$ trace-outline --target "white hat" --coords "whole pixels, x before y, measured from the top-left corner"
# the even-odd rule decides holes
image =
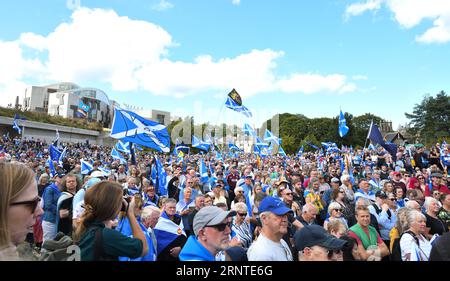
[[[90,176],[92,178],[105,177],[106,175],[102,172],[97,170],[93,172],[92,172]]]

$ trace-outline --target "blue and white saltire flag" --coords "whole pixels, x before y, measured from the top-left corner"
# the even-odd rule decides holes
[[[103,167],[98,167],[98,170],[102,172],[103,172],[104,175],[107,176],[111,175],[111,170],[108,169]]]
[[[252,117],[252,113],[251,112],[248,108],[243,105],[241,105],[237,104],[234,100],[229,97],[227,97],[227,99],[225,103],[226,107],[235,111],[243,114],[247,117],[249,118]]]
[[[260,148],[255,144],[253,147],[253,153],[259,155],[261,154]]]
[[[343,137],[348,133],[349,129],[350,128],[346,125],[346,121],[343,113],[341,109],[340,111],[339,122],[339,129],[338,129],[340,137],[342,138]]]
[[[126,142],[130,142],[154,149],[161,152],[170,152],[170,137],[166,126],[144,118],[133,112],[115,108],[114,113],[114,118],[111,133],[111,138],[119,139]]]
[[[256,140],[255,145],[261,147],[268,147],[269,145],[263,141],[258,137],[256,137]]]
[[[300,158],[303,154],[304,150],[304,146],[301,146],[297,154]]]
[[[61,154],[58,160],[59,166],[61,167],[63,166],[63,162],[64,158],[66,158],[67,151],[67,147],[65,147],[61,153]]]
[[[234,144],[232,143],[228,143],[228,146],[231,151],[235,150],[239,151],[243,151],[241,149]]]
[[[199,140],[196,136],[192,136],[192,147],[202,150],[207,151],[209,151],[210,146],[211,145],[207,143],[202,141],[203,140]]]
[[[46,163],[49,167],[50,171],[50,177],[54,177],[56,175],[56,171],[54,167],[53,162],[50,156],[49,156],[46,162]]]
[[[139,144],[134,144],[134,148],[140,151],[144,151],[143,150],[142,146],[138,145]]]
[[[131,153],[130,148],[130,142],[124,142],[120,140],[116,143],[117,144],[115,146],[116,150],[129,154]]]
[[[18,133],[21,134],[22,130],[18,124],[17,121],[16,117],[13,122],[13,129],[17,130]]]
[[[187,236],[184,231],[183,221],[179,215],[175,213],[175,216],[180,218],[180,225],[178,225],[171,220],[169,218],[165,211],[163,212],[156,225],[154,229],[154,233],[156,237],[157,243],[157,256],[169,245],[176,239],[181,235]]]
[[[264,141],[276,143],[278,145],[280,145],[280,139],[274,135],[273,134],[273,133],[266,129],[264,136]]]
[[[126,164],[127,162],[125,158],[115,149],[117,148],[113,148],[111,152],[111,155],[113,159],[121,160],[120,161],[120,163]]]
[[[138,223],[146,237],[147,240],[148,250],[147,254],[145,256],[134,259],[130,259],[129,257],[119,257],[119,261],[156,261],[157,255],[156,251],[155,253],[155,248],[153,244],[153,239],[152,239],[150,234],[145,227],[139,220]],[[128,217],[124,217],[119,223],[115,230],[119,231],[119,232],[128,237],[133,237],[132,231]]]
[[[152,173],[151,174],[152,180],[159,195],[167,195],[168,191],[167,190],[167,174],[162,164],[159,160],[157,156],[155,156],[155,164],[152,169]]]
[[[310,142],[306,142],[306,144],[317,150],[319,150],[319,147],[316,146]]]
[[[85,175],[89,174],[89,172],[93,170],[93,165],[90,163],[81,159],[81,174]]]
[[[257,137],[256,131],[249,125],[248,124],[244,124],[243,129],[244,130],[242,130],[244,134],[249,135],[247,136]]]
[[[287,156],[285,152],[281,146],[279,146],[278,154],[279,154],[286,157]]]
[[[220,161],[224,161],[223,160],[222,154],[217,151],[216,150],[216,155],[215,159]]]
[[[370,145],[369,143],[368,149],[371,150],[376,150],[376,147],[371,143]]]
[[[206,165],[203,158],[200,161],[200,182],[203,183],[207,183],[209,180],[207,169]]]
[[[385,142],[379,129],[376,124],[372,123],[374,122],[372,121],[367,137],[372,143],[381,145],[384,149],[390,153],[392,158],[394,162],[396,161],[396,157],[397,151],[398,148],[396,144],[390,143]]]

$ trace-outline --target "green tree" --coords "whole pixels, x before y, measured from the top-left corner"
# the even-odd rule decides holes
[[[426,144],[432,144],[437,140],[450,137],[450,97],[443,90],[434,97],[429,95],[425,95],[422,101],[414,106],[412,113],[405,113],[406,117],[411,120],[409,124],[410,127],[407,132],[416,137],[420,142],[424,142]]]

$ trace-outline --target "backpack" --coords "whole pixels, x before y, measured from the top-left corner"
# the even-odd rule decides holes
[[[62,232],[58,232],[54,240],[45,240],[42,246],[43,251],[41,253],[40,261],[81,261],[81,250],[78,245],[75,245],[71,237],[63,234]],[[101,259],[103,255],[103,242],[102,227],[96,230],[94,241],[94,261],[97,261]]]

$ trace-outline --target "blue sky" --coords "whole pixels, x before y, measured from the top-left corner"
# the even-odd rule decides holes
[[[407,121],[403,112],[410,112],[426,93],[435,94],[441,90],[449,91],[450,39],[450,1],[372,0],[351,1],[341,0],[293,1],[257,0],[61,0],[19,1],[3,1],[0,5],[0,66],[0,94],[4,96],[3,104],[29,85],[42,85],[62,81],[70,81],[86,87],[97,87],[105,91],[111,99],[144,108],[166,110],[177,116],[194,115],[196,122],[233,123],[247,122],[258,126],[275,113],[301,113],[309,117],[336,117],[341,109],[357,116],[369,112],[394,122],[394,128]],[[244,104],[254,112],[254,118],[250,119],[223,107],[227,94],[234,87],[243,97]]]

